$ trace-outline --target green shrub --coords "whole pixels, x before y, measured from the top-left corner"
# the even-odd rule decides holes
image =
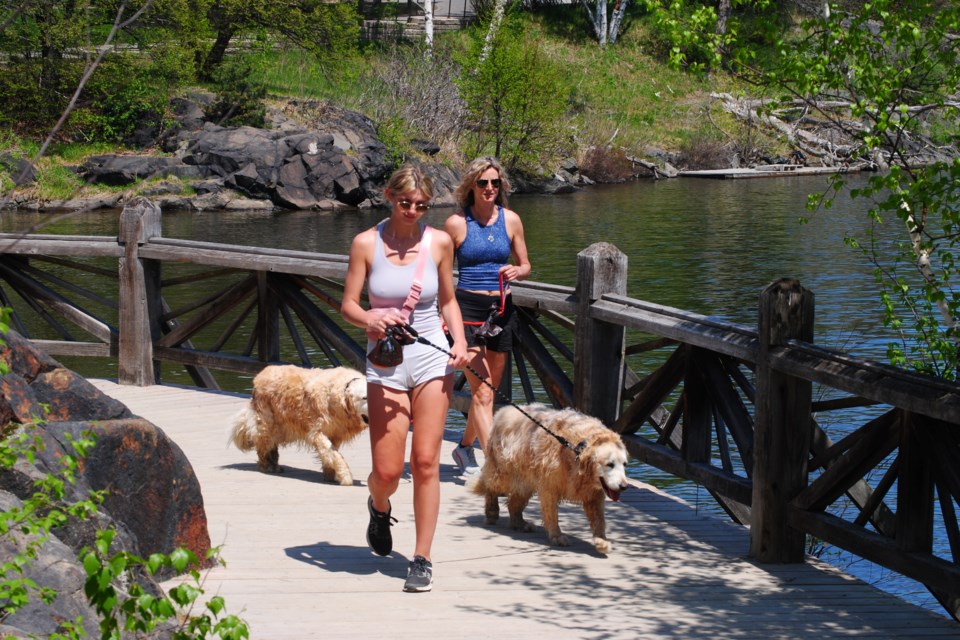
[[[534,175],[540,173],[540,168],[567,152],[565,125],[569,91],[562,79],[561,68],[546,54],[540,38],[529,35],[521,18],[508,13],[483,59],[485,29],[478,29],[470,52],[462,62],[463,71],[459,80],[459,86],[468,108],[472,134],[469,155],[476,156],[488,153],[499,157],[507,168]]]
[[[254,68],[255,59],[247,57],[232,58],[215,69],[213,89],[219,97],[209,110],[209,119],[222,126],[240,126],[245,125],[259,127],[264,125],[266,113],[265,99],[267,92],[261,73],[256,72]]]

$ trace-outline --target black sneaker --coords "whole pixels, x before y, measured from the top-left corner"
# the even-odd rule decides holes
[[[377,511],[373,506],[372,497],[368,497],[368,508],[370,515],[370,519],[367,531],[366,538],[368,544],[375,553],[381,556],[385,556],[391,553],[392,549],[392,537],[390,529],[393,523],[397,522],[396,518],[391,517],[391,509],[384,513]]]
[[[432,563],[420,555],[416,555],[409,564],[407,577],[403,589],[406,592],[427,592],[431,590],[432,586]]]

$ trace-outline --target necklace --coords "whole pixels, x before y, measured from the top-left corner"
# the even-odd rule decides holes
[[[485,230],[487,234],[486,239],[491,243],[495,242],[494,232],[493,225],[495,221],[492,216],[496,214],[495,210],[491,215],[485,223],[481,225],[480,220],[474,216],[474,218],[481,229]]]

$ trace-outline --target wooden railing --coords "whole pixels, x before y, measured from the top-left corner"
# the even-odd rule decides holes
[[[523,399],[574,407],[598,417],[621,434],[633,458],[704,486],[734,519],[751,527],[751,554],[760,562],[802,562],[810,535],[926,584],[952,617],[960,615],[960,530],[956,514],[960,493],[960,386],[814,346],[812,294],[791,278],[772,283],[760,296],[757,327],[750,327],[626,297],[626,257],[613,246],[601,242],[579,253],[577,287],[523,281],[512,288],[520,319],[520,334],[511,361]],[[147,385],[160,382],[162,364],[184,366],[198,386],[217,388],[216,372],[254,373],[270,362],[296,362],[307,366],[364,365],[363,334],[343,322],[338,312],[347,257],[162,238],[159,209],[142,199],[123,210],[119,238],[80,236],[0,236],[0,303],[15,309],[14,326],[53,355],[115,357],[120,383]],[[831,411],[856,408],[855,420],[834,443],[817,420]],[[32,336],[28,328],[40,322],[54,336]],[[465,412],[470,400],[461,388],[453,405]],[[948,554],[934,554],[933,540],[947,540]]]

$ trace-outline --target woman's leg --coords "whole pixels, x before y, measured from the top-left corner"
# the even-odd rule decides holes
[[[413,480],[416,539],[414,554],[429,559],[439,513],[440,495],[439,459],[453,379],[452,374],[440,378],[436,378],[419,385],[413,390],[412,399],[414,428],[413,433],[410,464]]]
[[[470,364],[483,378],[489,384],[484,384],[480,379],[467,369],[466,373],[471,392],[471,400],[463,442],[473,442],[473,437],[479,438],[481,449],[485,449],[492,425],[495,399],[496,395],[494,389],[499,389],[500,384],[507,360],[507,353],[491,351],[482,348],[475,351],[470,349],[471,359]]]
[[[375,510],[384,513],[390,509],[389,498],[397,489],[404,465],[406,438],[410,424],[410,392],[390,388],[375,384],[368,384],[368,401],[369,429],[372,457],[372,470],[368,478],[368,487]]]

